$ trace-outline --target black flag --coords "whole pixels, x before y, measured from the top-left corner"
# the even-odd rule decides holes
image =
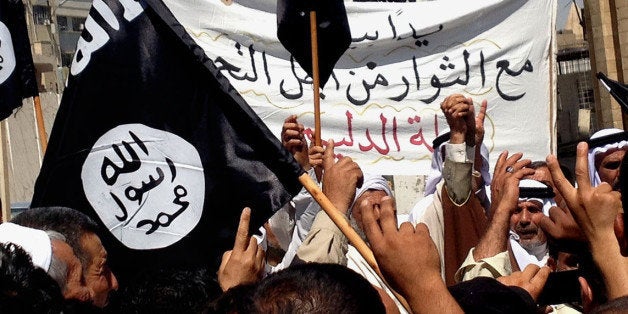
[[[113,270],[124,279],[138,270],[152,267],[184,265],[218,265],[220,254],[232,247],[239,216],[245,205],[252,208],[252,228],[257,228],[300,190],[299,176],[302,169],[192,39],[160,0],[132,1],[105,0],[106,6],[92,6],[70,70],[71,75],[55,120],[42,168],[36,183],[32,207],[58,205],[78,209],[99,221],[104,231],[101,236],[109,252]]]
[[[14,109],[22,105],[22,99],[38,95],[38,88],[36,80],[30,45],[26,24],[24,8],[22,0],[0,0],[0,120],[4,119],[11,115]]]
[[[628,113],[628,85],[624,85],[617,81],[609,79],[604,73],[598,71],[597,77],[603,85],[609,92],[613,97],[621,106],[623,108],[624,112]]]
[[[351,43],[351,35],[346,12],[343,0],[277,0],[277,35],[279,40],[308,74],[312,77],[312,59],[310,35],[310,11],[316,11],[317,17],[318,53],[320,86],[324,86],[333,72],[334,65],[344,53]]]

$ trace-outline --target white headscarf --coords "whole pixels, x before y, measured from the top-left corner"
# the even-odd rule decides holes
[[[432,157],[431,168],[427,175],[426,184],[424,192],[424,196],[426,196],[435,193],[437,184],[442,180],[442,173],[445,156],[442,156],[441,149],[448,141],[449,131],[436,138],[444,137],[448,138],[437,146],[439,147],[433,147],[434,151]],[[489,170],[489,152],[487,147],[482,143],[480,148],[481,152],[482,160],[481,174],[485,185],[490,185],[492,179]]]
[[[362,194],[368,190],[380,190],[385,192],[389,196],[393,195],[387,180],[380,175],[369,174],[365,173],[363,179],[363,183],[361,187],[357,189],[354,199],[350,207],[349,206],[349,211],[348,215],[350,215],[355,202]]]
[[[597,186],[601,184],[601,180],[595,166],[595,159],[596,155],[604,153],[612,149],[620,149],[628,146],[628,139],[624,139],[616,142],[605,144],[601,146],[597,147],[589,147],[588,159],[589,173],[590,178],[592,186]],[[625,131],[620,129],[614,128],[607,128],[599,131],[593,134],[590,139],[591,140],[599,139],[616,134],[619,134]]]
[[[549,216],[549,209],[556,205],[554,198],[555,196],[551,187],[539,181],[534,180],[530,179],[524,179],[519,181],[520,195],[518,200],[519,202],[526,201],[536,201],[544,205],[542,209],[544,215]],[[527,193],[526,192],[522,192],[521,188],[526,189]]]
[[[521,246],[519,242],[519,236],[514,231],[510,230],[510,243],[513,254],[518,265],[520,270],[524,270],[526,266],[530,264],[534,264],[540,267],[546,265],[549,258],[549,251],[547,247],[547,242],[539,246],[529,250]]]
[[[25,227],[12,223],[6,222],[1,224],[0,225],[0,243],[12,243],[18,245],[29,254],[34,265],[43,269],[47,272],[50,265],[52,254],[51,242],[45,231]]]

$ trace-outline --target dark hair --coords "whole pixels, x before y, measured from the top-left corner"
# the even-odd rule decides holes
[[[134,278],[120,295],[120,304],[119,313],[200,313],[207,307],[209,302],[218,296],[222,292],[217,282],[214,281],[205,268],[183,269],[174,269],[170,268],[145,271]]]
[[[97,234],[98,226],[92,219],[83,213],[73,209],[65,207],[41,207],[39,208],[31,208],[15,216],[11,221],[16,224],[32,228],[43,230],[52,230],[60,233],[66,238],[66,242],[70,245],[81,262],[84,269],[90,262],[89,257],[82,247],[81,242],[81,237],[86,233],[92,233]]]
[[[529,164],[526,168],[537,169],[545,167],[548,167],[547,163],[544,161],[540,160],[538,161],[534,161]]]
[[[3,313],[58,313],[62,312],[63,297],[57,283],[42,269],[33,265],[30,256],[18,245],[11,243],[0,243],[0,308]]]
[[[237,287],[227,292],[217,303],[224,307],[215,309],[219,312],[260,313],[385,313],[385,308],[377,291],[365,278],[344,266],[336,264],[307,263],[292,266],[276,273],[270,275],[254,286]]]
[[[568,181],[573,185],[575,185],[575,179],[572,170],[568,167],[566,165],[560,164],[560,167],[563,174]]]
[[[626,313],[628,308],[628,296],[623,296],[618,298],[611,300],[593,309],[590,313],[593,314],[603,314]]]

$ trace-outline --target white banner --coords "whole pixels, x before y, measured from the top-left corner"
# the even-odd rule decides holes
[[[441,0],[413,3],[383,3],[345,2],[353,41],[350,47],[337,64],[333,75],[322,90],[321,109],[322,139],[335,139],[336,153],[353,157],[366,172],[392,175],[407,174],[426,174],[430,163],[433,139],[448,129],[440,109],[440,102],[449,94],[460,93],[473,98],[477,108],[484,98],[488,101],[485,143],[491,152],[492,165],[502,150],[524,152],[527,158],[544,160],[547,154],[555,150],[555,95],[554,46],[556,0],[478,0],[472,1]],[[274,133],[279,137],[283,120],[291,114],[297,114],[309,134],[313,133],[313,102],[312,81],[279,42],[276,35],[276,0],[201,0],[191,1],[165,0],[166,4],[189,33]]]

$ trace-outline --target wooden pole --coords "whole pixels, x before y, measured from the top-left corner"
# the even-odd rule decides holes
[[[34,101],[34,108],[36,117],[39,140],[40,145],[42,153],[42,157],[44,155],[47,147],[47,138],[45,130],[44,120],[41,105],[40,98],[38,95],[33,97]]]
[[[11,209],[9,181],[9,173],[8,150],[8,128],[7,121],[6,119],[0,122],[0,192],[1,214],[1,222],[8,222],[11,218]]]
[[[405,299],[391,288],[386,282],[379,268],[372,252],[368,246],[350,225],[344,216],[329,200],[314,181],[310,177],[306,172],[299,177],[299,180],[320,206],[356,249],[385,284],[393,293],[397,299],[410,314],[411,312],[409,305]]]
[[[314,109],[315,137],[315,146],[322,146],[321,131],[320,104],[320,83],[318,61],[318,51],[317,28],[317,22],[316,11],[310,11],[310,24],[311,44],[312,66],[313,92]],[[322,167],[319,166],[314,168],[318,182],[321,182],[322,172]]]

